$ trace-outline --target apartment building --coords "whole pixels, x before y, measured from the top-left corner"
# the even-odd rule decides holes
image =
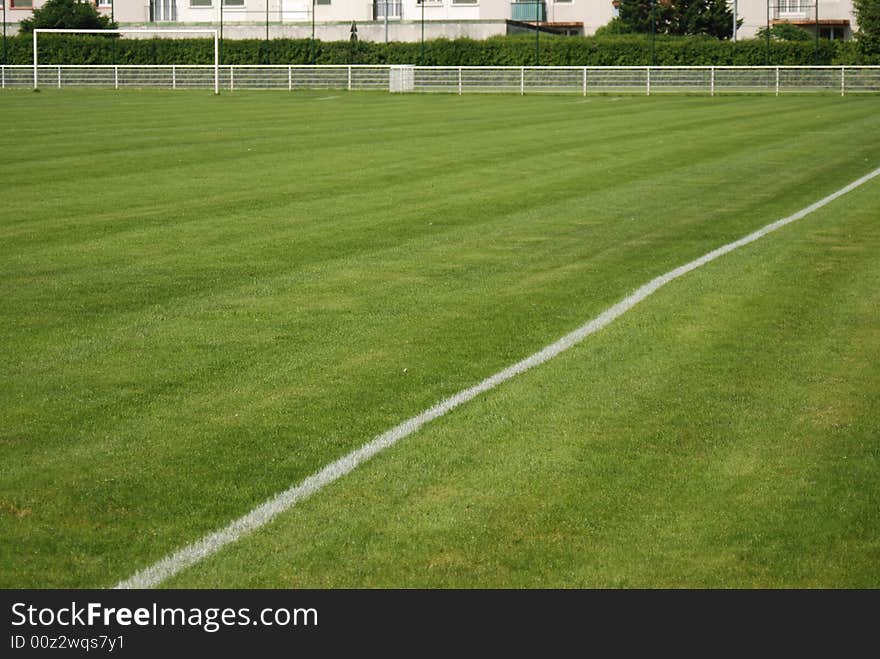
[[[465,36],[479,39],[513,32],[534,30],[536,24],[544,31],[573,35],[591,35],[616,15],[615,0],[428,0],[422,3],[418,0],[95,0],[100,11],[113,17],[122,27],[161,26],[223,25],[224,36],[230,38],[304,38],[313,34],[321,40],[349,40],[353,24],[360,40],[413,41],[442,37],[453,38]],[[822,38],[849,39],[857,28],[851,0],[728,0],[743,23],[737,32],[737,38],[751,38],[767,23],[790,22],[814,33],[817,28]],[[45,0],[0,0],[7,29],[12,34],[20,19],[42,5]]]
[[[853,6],[852,0],[768,0],[736,0],[737,16],[743,20],[743,24],[737,34],[743,38],[752,38],[760,28],[768,24],[787,22],[797,25],[815,34],[817,27],[821,38],[836,39],[850,39],[858,28]],[[733,1],[729,0],[729,4],[733,5]]]

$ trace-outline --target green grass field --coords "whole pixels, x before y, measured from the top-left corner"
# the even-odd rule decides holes
[[[560,338],[652,278],[806,206],[880,166],[880,99],[868,97],[459,97],[360,93],[22,92],[0,93],[3,112],[0,242],[0,587],[108,587],[227,523],[396,424]],[[181,587],[880,587],[880,177],[807,217],[677,280],[575,348],[437,420],[257,531],[162,585]]]

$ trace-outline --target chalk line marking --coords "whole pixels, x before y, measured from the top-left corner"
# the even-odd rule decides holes
[[[115,585],[116,589],[150,588],[217,552],[222,547],[263,526],[279,514],[350,472],[362,463],[416,431],[429,422],[442,416],[479,395],[532,368],[548,361],[609,324],[668,283],[728,253],[751,243],[780,228],[803,218],[880,175],[878,168],[817,202],[787,217],[774,222],[740,239],[722,246],[688,263],[655,278],[587,323],[550,345],[467,389],[461,391],[376,437],[356,450],[333,462],[296,485],[270,499],[228,525],[173,553]]]

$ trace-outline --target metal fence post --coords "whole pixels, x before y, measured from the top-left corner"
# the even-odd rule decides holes
[[[520,67],[520,92],[521,96],[524,95],[524,67]]]
[[[713,98],[715,94],[715,67],[713,66],[710,70],[710,94]]]
[[[221,52],[220,51],[220,40],[216,29],[213,33],[214,41],[214,94],[218,96],[220,92],[219,87],[219,69]],[[222,20],[221,22],[221,35],[222,33]],[[222,11],[222,0],[221,1],[221,13]]]
[[[57,71],[57,85],[58,89],[61,89],[62,85],[61,76],[61,65],[59,65]]]
[[[646,66],[646,95],[650,97],[651,91],[651,68]]]
[[[288,67],[288,91],[292,91],[292,67],[290,64]]]
[[[841,96],[845,96],[845,66],[841,66],[841,86],[840,90],[841,92]]]
[[[234,65],[230,65],[230,91],[234,91]]]
[[[172,65],[172,89],[175,90],[177,89],[176,82],[176,65]]]
[[[775,69],[775,95],[778,96],[780,89],[780,70],[778,66]]]
[[[114,86],[115,90],[118,90],[119,88],[118,69],[118,65],[114,65]]]
[[[352,91],[352,68],[349,64],[347,71],[348,76],[347,83],[347,89],[348,91]]]
[[[462,68],[458,66],[458,94],[462,96]]]
[[[583,69],[582,84],[582,89],[584,98],[587,94],[587,69],[585,66]]]

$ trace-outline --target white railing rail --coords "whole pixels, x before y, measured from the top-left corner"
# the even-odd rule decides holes
[[[217,29],[211,28],[164,28],[160,30],[142,29],[80,29],[58,28],[35,28],[33,32],[32,40],[33,74],[33,87],[37,90],[39,78],[38,69],[39,65],[38,58],[39,51],[38,44],[38,34],[92,34],[105,36],[113,34],[118,35],[132,34],[153,35],[160,33],[187,34],[195,34],[213,37],[213,54],[214,90],[215,94],[219,94],[219,34]],[[60,70],[58,74],[60,82],[61,75]]]
[[[88,87],[116,89],[141,88],[242,90],[247,89],[277,89],[291,91],[305,89],[366,90],[435,93],[508,93],[521,95],[539,93],[574,94],[634,94],[651,95],[667,93],[715,95],[726,93],[754,93],[779,95],[785,93],[880,93],[880,66],[783,66],[737,67],[733,66],[659,67],[435,67],[372,65],[167,65],[71,65],[41,64],[35,67],[24,65],[0,65],[0,88],[47,87],[59,88]]]

